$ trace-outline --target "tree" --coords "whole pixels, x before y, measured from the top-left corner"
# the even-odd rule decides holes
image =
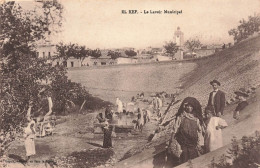
[[[70,44],[72,43],[65,45],[67,44],[59,43],[60,44],[56,45],[57,53],[55,59],[62,58],[60,59],[66,60],[70,58],[68,57],[73,57],[80,60],[82,66],[82,63],[86,57],[87,58],[91,53],[91,50],[86,48],[85,46],[80,46],[77,44]]]
[[[125,53],[128,57],[132,57],[137,55],[137,53],[133,50],[126,50]]]
[[[233,36],[234,41],[237,42],[241,41],[241,40],[245,39],[256,32],[259,32],[260,30],[260,16],[259,14],[254,16],[249,16],[247,21],[244,19],[243,19],[239,21],[239,25],[237,27],[230,30],[228,32],[230,36]]]
[[[98,58],[102,55],[100,49],[94,49],[96,50],[91,50],[90,53],[91,56],[97,59]]]
[[[173,57],[178,50],[178,46],[176,45],[177,44],[171,41],[170,42],[166,42],[166,43],[163,47],[165,48],[166,52],[167,53],[171,55],[173,60]]]
[[[107,56],[110,56],[112,60],[113,58],[114,60],[120,57],[121,57],[121,53],[120,52],[114,51],[109,50]]]
[[[75,58],[80,59],[81,63],[81,67],[82,65],[82,64],[85,58],[87,58],[90,54],[90,49],[86,49],[86,47],[84,46],[79,46],[78,49],[78,54],[75,55]]]
[[[202,44],[201,43],[199,39],[189,39],[191,40],[187,40],[184,45],[189,51],[194,52],[195,49],[201,47]]]
[[[44,60],[36,57],[35,42],[42,39],[44,40],[46,34],[51,34],[50,24],[61,25],[57,18],[61,17],[62,7],[57,1],[44,1],[40,3],[42,5],[36,10],[24,11],[21,6],[13,1],[0,4],[0,20],[1,24],[0,35],[0,60],[1,64],[0,73],[1,79],[0,83],[1,87],[0,96],[0,124],[1,144],[0,155],[4,153],[2,152],[7,148],[9,143],[14,139],[17,132],[21,131],[22,126],[25,121],[26,112],[29,106],[29,102],[33,102],[33,111],[36,111],[40,101],[38,95],[39,91],[42,89],[43,85],[48,83],[48,81],[54,81],[58,74],[65,77],[66,70],[62,67],[53,67]],[[57,15],[55,23],[51,20]]]

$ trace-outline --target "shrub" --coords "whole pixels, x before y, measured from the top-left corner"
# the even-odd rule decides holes
[[[241,147],[235,137],[232,140],[232,145],[228,152],[229,156],[224,155],[220,158],[219,163],[215,163],[214,157],[211,163],[211,168],[256,168],[260,166],[260,139],[259,132],[255,132],[255,136],[251,136],[249,137],[245,136],[242,138]],[[227,163],[227,158],[232,160],[232,163]]]

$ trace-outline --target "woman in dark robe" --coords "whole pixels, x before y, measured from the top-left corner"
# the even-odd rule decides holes
[[[180,145],[181,147],[182,152],[180,158],[181,163],[187,162],[188,160],[193,159],[199,156],[202,151],[201,147],[204,143],[202,134],[203,130],[202,124],[204,126],[203,122],[201,105],[200,104],[198,100],[192,97],[188,97],[183,100],[183,101],[176,115],[176,119],[174,127],[175,138]]]
[[[109,126],[108,121],[103,129],[104,133],[103,148],[108,148],[112,147],[112,133],[113,127],[111,126]]]

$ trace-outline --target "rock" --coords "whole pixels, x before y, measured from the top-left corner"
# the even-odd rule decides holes
[[[235,101],[235,98],[231,98],[230,101],[233,102]]]
[[[230,99],[229,101],[228,99],[226,102],[227,105],[230,105],[231,103]]]
[[[99,134],[97,133],[102,134],[103,134],[103,131],[101,127],[97,127],[95,128],[94,129],[94,133]]]
[[[246,90],[247,89],[243,88],[238,89],[242,92],[246,92]]]

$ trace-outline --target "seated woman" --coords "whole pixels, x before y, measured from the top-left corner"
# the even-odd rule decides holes
[[[100,122],[98,123],[102,123],[106,121],[107,120],[103,118],[103,114],[101,113],[99,113],[96,118],[98,118],[96,119]]]
[[[112,111],[108,106],[105,111],[105,118],[109,120],[111,120],[113,117]]]
[[[188,160],[193,159],[199,156],[202,150],[201,146],[204,145],[204,142],[202,134],[203,128],[202,129],[203,122],[201,106],[198,100],[192,97],[188,97],[183,100],[183,101],[176,115],[176,118],[173,133],[175,133],[175,138],[180,145],[181,147],[182,152],[180,158],[181,163],[187,162]]]

